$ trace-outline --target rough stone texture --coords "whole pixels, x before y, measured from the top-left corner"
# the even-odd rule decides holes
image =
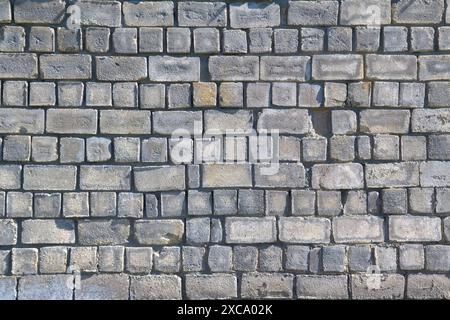
[[[153,1],[131,0],[0,0],[0,299],[450,299],[450,26],[450,0],[313,0],[277,1],[171,0]]]

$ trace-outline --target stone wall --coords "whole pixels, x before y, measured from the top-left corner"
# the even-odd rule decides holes
[[[0,0],[0,299],[109,299],[324,298],[355,299],[450,298],[450,91],[450,0],[356,0],[223,2],[194,1]]]

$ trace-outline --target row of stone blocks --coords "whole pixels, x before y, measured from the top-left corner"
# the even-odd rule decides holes
[[[138,245],[168,245],[179,244],[183,241],[185,234],[190,243],[207,243],[211,238],[212,233],[216,239],[224,238],[226,243],[233,244],[262,244],[280,241],[284,243],[301,243],[305,244],[328,243],[332,240],[337,243],[381,243],[388,239],[392,242],[439,242],[449,237],[449,218],[406,215],[390,216],[386,218],[370,215],[361,215],[357,216],[341,216],[332,218],[318,217],[252,217],[225,217],[223,224],[220,219],[198,218],[187,219],[185,224],[182,219],[157,219],[153,220],[141,219],[130,222],[126,219],[110,220],[80,220],[78,224],[69,219],[35,219],[20,221],[20,238],[18,238],[19,231],[17,221],[10,219],[0,219],[1,245],[6,246],[16,245],[19,239],[24,244],[74,244],[77,240],[85,245],[123,244],[135,241]]]
[[[87,25],[117,27],[122,25],[129,26],[172,26],[176,23],[181,26],[213,26],[224,27],[228,25],[232,28],[275,27],[280,25],[282,12],[279,2],[233,2],[229,3],[214,1],[207,2],[201,1],[110,1],[78,0],[73,2],[81,11],[81,25]],[[417,24],[438,24],[444,21],[448,22],[450,17],[444,0],[418,1],[412,3],[407,0],[394,1],[388,0],[328,0],[326,1],[289,1],[287,11],[287,24],[292,25],[319,26],[326,25],[343,25],[388,24],[392,23]],[[1,0],[0,5],[0,22],[11,22],[13,15],[15,23],[48,24],[58,24],[62,22],[68,5],[65,0],[49,0],[44,3],[34,0],[18,1]]]
[[[78,300],[109,299],[117,300],[140,299],[229,299],[238,298],[238,285],[237,276],[230,274],[198,275],[186,275],[181,278],[175,275],[159,275],[135,276],[102,274],[84,277],[78,282],[81,288],[73,290],[77,280],[71,275],[45,275],[17,277],[0,277],[0,297],[5,299],[34,300],[39,299]],[[239,288],[239,298],[250,299],[262,299],[266,298],[279,299],[350,299],[400,299],[404,298],[415,299],[448,299],[450,283],[446,275],[413,274],[406,276],[399,274],[384,275],[381,280],[380,288],[372,290],[367,288],[368,275],[297,275],[281,273],[244,273],[241,277]]]

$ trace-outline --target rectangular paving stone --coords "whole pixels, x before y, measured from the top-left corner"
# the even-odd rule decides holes
[[[59,165],[25,165],[23,169],[23,174],[24,178],[23,187],[26,190],[75,190],[77,179],[77,169],[75,166]]]
[[[200,81],[200,61],[198,57],[181,57],[159,56],[150,56],[148,59],[148,73],[150,81],[161,82],[183,82]]]
[[[15,79],[19,78],[24,79],[34,79],[38,77],[38,58],[36,54],[28,53],[0,53],[0,79]]]
[[[46,128],[47,132],[51,133],[66,134],[95,134],[97,131],[97,110],[89,109],[48,109],[47,111]]]
[[[21,241],[26,244],[68,244],[75,243],[75,226],[73,221],[69,220],[24,220],[22,224]]]
[[[276,222],[275,217],[254,218],[244,217],[227,217],[225,220],[225,234],[227,243],[241,243],[245,244],[256,243],[268,243],[276,241],[277,235]]]
[[[39,74],[43,79],[54,80],[87,80],[91,78],[92,74],[92,59],[90,55],[80,54],[49,54],[39,56]]]
[[[312,78],[315,80],[359,80],[363,79],[363,56],[351,54],[347,55],[335,54],[337,55],[314,55],[312,61]]]
[[[153,191],[164,191],[185,190],[185,170],[184,166],[154,166],[152,167],[135,167],[133,171],[134,177],[134,183],[137,190],[146,192]]]
[[[211,80],[214,81],[255,81],[259,80],[259,57],[253,56],[210,56],[208,62],[208,68]]]

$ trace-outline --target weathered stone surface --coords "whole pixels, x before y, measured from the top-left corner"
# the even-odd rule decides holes
[[[178,300],[182,298],[182,283],[181,278],[175,275],[151,275],[147,276],[131,277],[130,292],[130,299],[135,300]]]
[[[415,186],[419,186],[419,164],[415,162],[403,162],[401,163],[371,164],[366,164],[365,171],[366,184],[368,188],[400,187]]]
[[[19,278],[18,291],[18,300],[72,300],[73,290],[67,283],[74,284],[74,275],[62,275],[32,275]]]
[[[310,79],[311,67],[310,65],[311,61],[310,57],[300,56],[285,56],[281,57],[267,56],[263,56],[261,59],[260,68],[261,80],[276,81],[306,81]]]
[[[26,165],[23,170],[24,174],[24,179],[23,188],[26,190],[75,190],[77,178],[76,176],[77,172],[77,168],[73,166],[39,165]]]
[[[174,134],[176,137],[178,133],[183,136],[190,135],[197,133],[195,130],[202,131],[203,129],[202,117],[202,113],[197,111],[177,111],[163,112],[157,111],[153,113],[153,128],[154,132],[159,134],[170,135]]]
[[[446,132],[450,132],[450,110],[446,109],[418,109],[413,111],[411,121],[411,127],[413,132],[422,132],[427,133],[431,132],[435,133]]]
[[[142,27],[143,26],[172,26],[174,23],[174,4],[170,1],[142,1],[137,3],[129,2],[123,3],[123,8],[124,24],[128,26]]]
[[[274,27],[280,25],[280,8],[279,4],[273,3],[243,2],[245,3],[234,3],[230,4],[230,24],[232,28],[247,28],[270,27]]]
[[[243,57],[235,56],[210,56],[208,63],[208,68],[210,76],[212,81],[255,81],[259,79],[259,57],[253,56],[247,56]]]
[[[151,115],[149,111],[139,110],[101,110],[100,113],[100,131],[105,134],[149,134],[151,131]]]
[[[257,218],[237,217],[230,217],[225,219],[225,225],[226,243],[269,243],[275,241],[277,237],[276,222],[274,217]]]
[[[13,220],[7,219],[3,219],[1,220],[0,221],[0,245],[3,246],[15,245],[17,241],[17,236],[18,230],[17,223]]]
[[[441,22],[443,18],[445,4],[443,0],[421,1],[413,1],[401,0],[393,4],[392,10],[393,14],[393,22],[403,24],[437,24]]]
[[[27,53],[0,53],[0,79],[12,79],[14,78],[31,79],[37,78],[38,74],[38,59],[35,54]]]
[[[312,169],[312,186],[316,189],[359,189],[364,187],[363,167],[359,164],[320,164],[318,165],[314,165]]]
[[[84,220],[78,222],[78,238],[81,245],[111,245],[126,244],[130,235],[130,223],[126,220]]]
[[[374,55],[366,55],[366,74],[369,79],[380,80],[415,80],[417,77],[417,61],[416,56],[408,55]]]
[[[185,190],[185,170],[183,166],[155,166],[153,167],[139,167],[134,168],[134,181],[137,191],[158,191],[181,190]]]
[[[253,116],[251,112],[245,110],[231,111],[227,111],[209,110],[204,112],[204,122],[205,126],[204,128],[206,132],[212,132],[210,133],[219,132],[226,134],[228,130],[230,132],[234,131],[239,132],[248,132],[252,130],[253,124]]]
[[[206,164],[202,165],[202,186],[206,188],[234,187],[252,187],[252,183],[251,164],[229,164]]]
[[[450,55],[428,55],[426,56],[420,56],[418,60],[419,62],[419,80],[423,81],[438,80],[446,80],[450,79],[450,73],[449,69],[450,63]]]
[[[363,110],[360,114],[360,127],[362,132],[375,134],[382,133],[407,133],[409,130],[410,116],[410,112],[406,110],[389,110]]]
[[[347,275],[339,275],[335,276],[327,275],[297,275],[296,279],[297,289],[297,296],[302,299],[349,299]]]
[[[404,242],[422,242],[439,241],[442,239],[441,228],[441,221],[439,218],[431,217],[405,216],[391,216],[389,219],[389,238],[391,241]]]
[[[288,299],[293,297],[293,288],[294,276],[290,274],[281,274],[259,273],[251,273],[243,275],[241,286],[241,297],[247,299]]]
[[[279,240],[283,242],[294,243],[329,243],[330,240],[331,226],[330,220],[323,218],[313,218],[291,217],[280,217],[278,225],[279,225]]]
[[[47,112],[47,123],[46,128],[48,133],[71,134],[95,134],[97,131],[97,111],[92,109],[49,109]]]
[[[375,216],[355,216],[353,217],[338,217],[333,219],[333,234],[334,238],[337,243],[362,243],[383,242],[384,238],[383,219]]]
[[[337,25],[339,5],[338,1],[297,1],[289,3],[288,14],[288,25],[317,26],[321,25],[325,26],[330,25]]]
[[[44,122],[45,116],[44,110],[35,110],[11,108],[0,108],[0,133],[7,133],[36,134],[43,133],[45,128]]]
[[[197,274],[187,275],[185,279],[186,291],[186,295],[188,299],[198,300],[201,299],[229,299],[237,297],[237,279],[235,275],[229,274],[222,274],[217,274],[207,275]]]
[[[121,274],[113,275],[115,274],[103,274],[99,275],[95,275],[85,276],[81,278],[80,287],[75,289],[75,300],[128,300],[129,294],[128,290],[129,286],[129,279],[127,275]]]
[[[223,2],[203,2],[189,1],[187,2],[180,2],[178,5],[178,21],[180,26],[200,27],[225,27],[227,23],[227,5]]]
[[[314,55],[312,62],[312,78],[315,80],[361,80],[363,77],[363,59],[361,55]]]
[[[266,165],[255,165],[254,170],[255,187],[272,188],[276,188],[282,185],[289,188],[300,188],[306,186],[305,173],[305,169],[302,164],[290,163],[281,163],[277,165],[276,172],[272,174],[270,167]]]
[[[426,187],[435,187],[450,186],[450,163],[442,161],[429,161],[427,162],[420,162],[420,182],[421,186]]]
[[[406,294],[408,299],[450,299],[450,279],[447,275],[443,275],[419,274],[412,274],[407,276],[407,289]]]
[[[20,165],[0,165],[0,188],[5,190],[12,189],[20,189],[21,185],[21,175],[22,169]]]
[[[92,75],[91,56],[83,54],[51,54],[47,55],[41,55],[39,59],[40,65],[39,73],[43,79],[60,80],[64,79],[79,80],[85,80],[90,79]]]
[[[28,244],[65,244],[75,243],[75,227],[73,221],[67,220],[26,220],[22,222],[21,239],[23,243]]]
[[[131,171],[131,167],[125,166],[116,166],[107,165],[103,166],[80,166],[80,186],[82,190],[130,190]]]
[[[340,23],[344,25],[375,25],[389,24],[391,21],[391,2],[388,0],[345,0],[341,2],[340,19]]]
[[[147,76],[147,59],[143,57],[125,57],[116,56],[112,57],[96,57],[96,73],[99,80],[108,81],[136,81],[145,79]]]
[[[369,275],[362,275],[356,274],[351,276],[352,298],[357,299],[381,299],[385,300],[390,299],[400,299],[404,298],[405,279],[403,275],[396,274],[392,274],[380,275],[380,287],[376,289],[372,289],[368,288]]]
[[[200,61],[198,57],[180,57],[158,56],[151,56],[148,63],[149,71],[149,78],[151,81],[162,82],[170,82],[183,81],[187,82],[192,81],[200,81]]]
[[[32,23],[49,24],[60,23],[64,17],[65,9],[65,1],[61,0],[51,0],[44,2],[36,0],[19,0],[14,2],[14,20],[18,23]]]
[[[138,243],[144,245],[174,245],[179,243],[182,239],[184,232],[184,223],[180,220],[140,220],[135,222],[134,226],[135,230],[135,236]]]
[[[257,128],[259,132],[265,130],[270,134],[270,130],[277,130],[281,133],[294,134],[304,134],[310,132],[312,128],[312,124],[307,110],[303,109],[294,110],[292,109],[266,109],[259,113],[258,116]]]
[[[81,25],[97,26],[114,27],[120,27],[121,23],[121,4],[119,1],[109,0],[105,1],[89,0],[76,0],[75,5],[79,7],[81,15],[80,18]]]

